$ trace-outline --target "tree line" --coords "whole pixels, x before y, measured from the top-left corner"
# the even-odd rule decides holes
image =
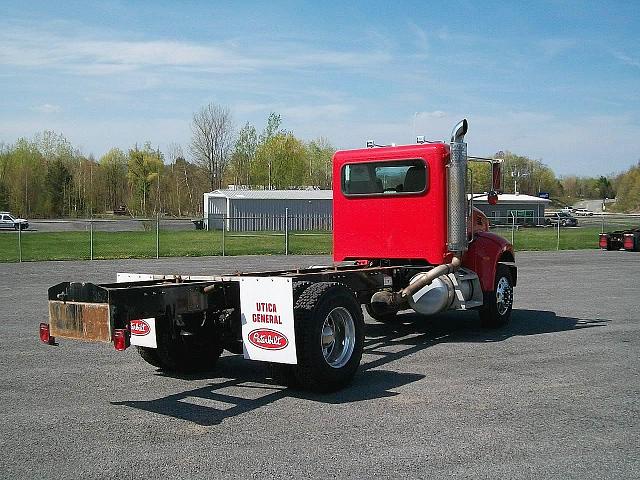
[[[283,129],[280,115],[271,113],[262,132],[247,122],[237,132],[229,109],[211,103],[193,115],[191,140],[186,149],[176,143],[170,143],[164,152],[148,143],[133,146],[127,152],[114,147],[98,159],[75,148],[63,135],[48,131],[37,134],[31,139],[21,138],[13,144],[0,144],[0,210],[7,210],[21,216],[34,217],[87,217],[124,208],[133,215],[165,214],[179,216],[201,216],[203,206],[203,193],[233,185],[243,188],[331,188],[331,161],[335,148],[324,138],[306,142],[296,137],[293,132]]]
[[[503,159],[502,168],[502,192],[507,193],[521,193],[536,196],[543,192],[549,194],[550,198],[561,204],[573,205],[577,201],[584,199],[595,199],[616,198],[618,191],[623,197],[627,197],[625,189],[619,189],[621,185],[625,184],[622,180],[626,173],[611,178],[604,176],[593,177],[572,175],[557,177],[551,168],[540,161],[523,156],[507,151],[499,151],[493,157]],[[488,164],[476,163],[471,163],[470,168],[472,172],[471,181],[475,192],[484,192],[490,183],[490,173]],[[634,201],[625,202],[626,209],[640,208],[640,197]]]
[[[21,138],[13,144],[0,144],[0,208],[26,217],[86,217],[116,210],[123,206],[133,215],[165,214],[179,216],[202,216],[203,193],[233,185],[237,188],[284,189],[291,188],[331,188],[333,146],[325,137],[306,142],[296,137],[292,131],[282,128],[282,118],[276,113],[270,113],[262,132],[248,122],[236,129],[231,111],[223,105],[209,104],[194,113],[191,124],[191,142],[185,147],[171,142],[163,152],[148,142],[131,147],[127,152],[114,147],[98,159],[75,148],[63,135],[48,131],[36,135],[31,139]],[[618,198],[618,208],[627,211],[640,211],[640,164],[615,177],[556,176],[552,169],[540,161],[507,151],[499,151],[494,157],[503,159],[503,192],[536,195],[544,191],[560,203],[571,204],[583,198]],[[488,164],[471,163],[469,180],[474,192],[485,192],[490,183]]]

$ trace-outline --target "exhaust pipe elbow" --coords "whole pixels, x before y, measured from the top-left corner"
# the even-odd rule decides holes
[[[422,274],[412,283],[402,290],[395,292],[384,290],[376,292],[371,298],[371,304],[379,304],[386,307],[393,307],[401,309],[407,305],[409,297],[413,295],[418,291],[442,275],[446,275],[455,272],[460,268],[462,261],[460,255],[455,255],[450,263],[440,265]]]
[[[452,131],[451,138],[451,143],[459,143],[463,141],[468,129],[468,123],[466,119],[463,119],[456,125]]]
[[[458,270],[462,263],[460,255],[455,255],[451,262],[452,263],[440,265],[425,273],[419,278],[401,291],[400,294],[401,298],[406,299],[414,294],[424,287],[432,283],[434,280],[442,275],[446,275],[454,272]]]

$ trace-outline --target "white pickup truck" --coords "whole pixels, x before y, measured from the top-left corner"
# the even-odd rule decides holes
[[[573,213],[577,216],[593,216],[594,214],[595,213],[591,211],[586,208],[573,208]]]

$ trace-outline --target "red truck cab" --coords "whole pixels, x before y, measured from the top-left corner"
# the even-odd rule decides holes
[[[443,262],[447,253],[446,188],[446,165],[449,155],[449,146],[442,143],[433,143],[343,151],[339,151],[334,155],[333,178],[334,260],[339,261],[354,259],[407,259],[420,260],[430,264],[439,264]]]
[[[363,260],[439,265],[450,261],[452,254],[447,245],[448,215],[447,171],[450,158],[450,145],[443,143],[418,143],[418,144],[337,151],[333,160],[333,229],[334,261]],[[463,257],[463,265],[477,273],[484,290],[493,290],[497,262],[514,262],[513,248],[504,238],[488,232],[488,219],[482,212],[474,208],[467,229],[470,238],[469,247]]]

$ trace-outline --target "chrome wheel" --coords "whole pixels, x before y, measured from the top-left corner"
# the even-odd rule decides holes
[[[513,288],[509,280],[505,277],[501,277],[497,284],[496,291],[496,303],[497,311],[499,315],[504,315],[508,311],[512,304],[513,298]]]
[[[345,366],[349,361],[354,351],[356,336],[354,321],[350,311],[343,307],[336,307],[330,311],[324,321],[321,332],[321,345],[324,358],[328,365],[336,369]]]

